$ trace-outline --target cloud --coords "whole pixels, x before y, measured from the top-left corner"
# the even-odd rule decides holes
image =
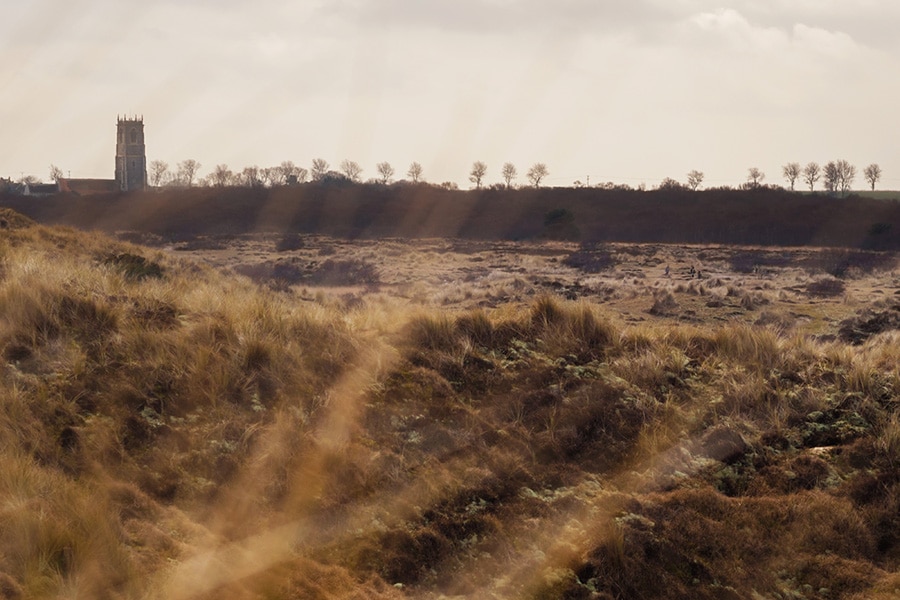
[[[752,25],[747,18],[737,11],[732,9],[720,9],[713,12],[704,12],[692,16],[687,20],[687,24],[690,29],[689,34],[700,33],[715,37],[714,44],[738,50],[746,50],[767,52],[783,49],[787,42],[787,36],[785,32],[775,27],[764,27]]]
[[[288,157],[301,164],[318,155],[335,164],[345,157],[360,161],[369,172],[375,161],[421,161],[436,179],[462,178],[473,160],[550,163],[552,172],[584,179],[592,164],[603,164],[608,176],[670,175],[700,167],[714,180],[716,165],[735,161],[742,176],[749,160],[742,157],[766,146],[790,147],[796,135],[815,140],[824,148],[837,143],[818,130],[837,112],[854,112],[849,126],[868,127],[878,113],[891,125],[898,70],[897,43],[887,32],[900,14],[900,3],[870,0],[627,0],[334,0],[306,2],[215,0],[86,0],[75,4],[54,0],[12,4],[0,26],[0,75],[7,84],[0,94],[0,112],[18,115],[0,134],[0,169],[44,171],[48,161],[76,170],[84,154],[82,140],[94,135],[120,111],[144,112],[151,127],[152,154],[172,162],[191,156],[204,163],[265,164]],[[99,141],[93,173],[108,170],[108,140]],[[18,139],[28,139],[34,147],[3,152]],[[74,142],[56,144],[55,131],[66,131]],[[46,154],[51,139],[55,154]]]
[[[792,40],[796,47],[828,57],[842,59],[853,59],[868,51],[862,47],[848,34],[837,31],[830,31],[817,27],[812,27],[798,22],[793,28]]]

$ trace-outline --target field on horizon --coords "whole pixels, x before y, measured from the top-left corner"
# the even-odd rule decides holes
[[[290,232],[169,237],[147,232],[119,232],[117,237],[37,224],[6,210],[0,235],[0,395],[0,597],[153,599],[512,598],[888,599],[900,595],[900,276],[896,253],[836,248],[571,242],[566,240],[356,239]]]

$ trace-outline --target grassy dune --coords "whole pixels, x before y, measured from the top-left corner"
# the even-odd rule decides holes
[[[528,304],[452,312],[371,298],[348,304],[301,300],[291,289],[274,289],[168,254],[74,230],[40,226],[7,212],[0,235],[0,353],[0,598],[232,599],[269,598],[894,598],[900,593],[900,416],[900,333],[885,330],[854,344],[790,334],[775,325],[617,323],[597,305],[540,295]]]

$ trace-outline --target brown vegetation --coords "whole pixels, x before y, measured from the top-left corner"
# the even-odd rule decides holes
[[[38,221],[108,231],[141,230],[177,240],[184,236],[257,233],[312,233],[348,238],[455,238],[504,240],[547,239],[593,242],[732,244],[767,246],[821,246],[881,250],[900,250],[900,204],[894,200],[798,193],[763,187],[745,190],[713,189],[696,192],[681,187],[651,191],[590,188],[547,188],[451,190],[425,184],[380,185],[318,182],[289,187],[265,188],[202,188],[82,197],[68,193],[46,198],[0,196],[0,203]]]
[[[851,310],[844,301],[807,297],[801,272],[786,301],[754,280],[642,279],[631,261],[649,259],[661,273],[663,249],[604,248],[614,258],[610,280],[578,281],[594,295],[573,303],[524,275],[501,282],[506,294],[523,293],[520,301],[497,300],[478,309],[470,302],[486,298],[475,288],[446,311],[439,302],[374,292],[346,302],[305,277],[271,287],[188,260],[189,253],[162,252],[90,234],[20,222],[0,232],[0,395],[0,595],[11,598],[442,598],[888,598],[899,590],[900,428],[896,414],[900,382],[900,347],[891,323],[876,330],[863,311],[849,328],[867,333],[848,340],[796,333],[785,326],[786,314],[759,310]],[[335,247],[323,257],[310,239],[280,244],[279,257],[306,275],[313,260],[343,286],[356,276],[328,264],[379,265],[376,283],[393,282],[393,266]],[[630,322],[599,304],[614,296],[643,321]],[[705,322],[702,310],[739,312],[744,318]],[[705,248],[702,266],[728,263],[721,249]],[[491,279],[450,285],[491,288]],[[473,248],[454,241],[461,256]],[[321,287],[315,299],[302,287]]]

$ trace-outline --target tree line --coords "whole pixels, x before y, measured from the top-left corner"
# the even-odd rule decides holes
[[[831,161],[822,167],[817,162],[809,162],[806,166],[801,168],[800,163],[792,162],[785,164],[782,168],[783,177],[790,185],[790,190],[794,190],[796,181],[800,178],[809,188],[810,192],[814,191],[816,184],[821,178],[826,191],[845,193],[850,190],[857,173],[856,167],[843,159]],[[873,163],[863,168],[863,176],[873,192],[876,185],[882,176],[882,169],[877,163]]]
[[[235,172],[225,164],[218,164],[205,177],[199,177],[200,163],[192,159],[180,161],[173,170],[167,162],[160,160],[151,161],[148,168],[148,180],[151,187],[188,187],[201,186],[224,187],[270,187],[299,184],[307,182],[340,182],[363,183],[363,168],[355,161],[345,159],[335,169],[323,158],[315,158],[308,169],[288,160],[272,167],[249,166]],[[376,176],[368,179],[366,183],[389,185],[395,182],[396,169],[387,161],[375,165]],[[544,163],[536,163],[525,173],[529,186],[538,187],[550,172]],[[469,179],[476,189],[483,187],[488,169],[483,161],[475,161],[469,173]],[[420,163],[412,161],[406,172],[407,182],[415,184],[425,183],[424,170]],[[512,188],[518,175],[516,167],[511,163],[504,163],[501,174],[504,188]],[[444,182],[439,186],[455,190],[458,186],[452,182]]]
[[[363,183],[363,168],[355,161],[345,159],[335,169],[323,158],[312,159],[309,169],[287,160],[273,167],[250,166],[234,171],[225,164],[217,164],[206,176],[200,176],[201,163],[193,159],[186,159],[175,164],[173,169],[166,161],[154,160],[148,164],[148,182],[153,188],[172,187],[273,187],[311,182],[342,183]],[[813,193],[820,180],[826,192],[845,194],[850,191],[857,176],[857,168],[845,159],[830,161],[823,166],[814,161],[802,166],[797,162],[789,162],[782,166],[782,175],[791,191],[795,191],[797,183],[801,182]],[[685,189],[697,192],[703,183],[704,172],[692,169],[686,176],[685,184],[669,177],[664,178],[655,189],[663,190]],[[376,176],[368,179],[366,183],[389,185],[395,182],[396,170],[387,161],[375,164]],[[501,180],[489,187],[505,189],[514,189],[519,175],[516,166],[510,162],[505,162],[500,171]],[[475,189],[484,188],[488,170],[487,164],[482,161],[474,161],[467,177]],[[528,186],[538,188],[550,172],[545,163],[536,163],[527,170],[525,177]],[[755,189],[763,187],[766,174],[757,167],[747,169],[746,181],[737,189]],[[876,162],[864,167],[862,173],[867,184],[873,192],[883,173],[881,168]],[[407,169],[405,182],[415,184],[426,183],[422,164],[413,161]],[[605,189],[632,189],[630,185],[607,182],[593,186]],[[50,164],[50,180],[58,182],[64,172],[55,165]],[[24,175],[16,182],[33,184],[42,182],[38,177]],[[438,186],[448,189],[459,189],[456,183],[447,180]],[[574,181],[573,187],[588,187],[580,181]],[[642,183],[637,189],[645,190]]]
[[[795,191],[796,183],[800,180],[808,186],[810,192],[814,192],[816,184],[821,180],[826,192],[845,194],[849,191],[857,175],[857,168],[845,159],[830,161],[821,167],[817,162],[810,162],[803,166],[796,162],[785,163],[782,168],[782,174],[791,191]],[[700,186],[704,178],[703,171],[693,170],[688,173],[684,184],[672,178],[667,177],[659,184],[658,189],[689,189],[695,192]],[[765,173],[757,167],[752,167],[748,169],[746,181],[738,189],[755,189],[764,187]],[[873,192],[882,175],[882,168],[876,163],[872,163],[863,169],[864,178]]]

